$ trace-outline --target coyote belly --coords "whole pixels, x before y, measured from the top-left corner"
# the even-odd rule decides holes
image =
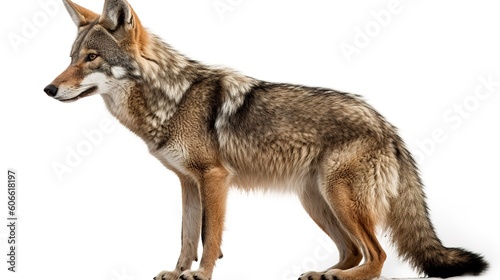
[[[489,266],[480,255],[458,248],[445,248],[436,235],[428,213],[422,186],[414,160],[393,126],[358,96],[329,89],[266,82],[243,75],[228,69],[207,66],[181,55],[160,39],[143,28],[137,15],[125,0],[105,0],[103,12],[99,15],[68,0],[63,0],[65,5],[79,32],[71,50],[71,65],[43,90],[57,101],[70,102],[94,95],[101,95],[109,111],[124,125],[144,140],[152,154],[179,177],[182,189],[182,246],[178,262],[173,270],[160,272],[154,279],[211,280],[215,262],[222,256],[221,247],[228,189],[233,186],[247,190],[254,189],[289,191],[297,194],[305,210],[335,243],[339,250],[339,262],[322,272],[307,272],[299,276],[303,280],[351,280],[372,279],[380,275],[386,255],[375,234],[376,227],[387,229],[401,257],[406,260],[420,273],[434,277],[449,277],[467,274],[478,275]],[[197,250],[200,237],[203,248],[198,270],[192,269],[192,262],[198,261]]]

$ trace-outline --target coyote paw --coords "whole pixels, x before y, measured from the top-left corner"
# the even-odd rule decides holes
[[[357,280],[361,279],[366,280],[370,279],[371,280],[381,280],[386,278],[378,278],[380,277],[368,274],[352,274],[353,270],[348,271],[344,271],[339,269],[330,269],[322,272],[308,272],[301,275],[297,280]]]
[[[298,279],[299,280],[343,280],[344,278],[339,277],[341,276],[336,275],[336,272],[341,272],[341,270],[334,269],[324,272],[308,272],[301,275]]]
[[[179,278],[180,273],[179,272],[171,271],[161,271],[157,276],[152,279],[155,280],[178,280]]]
[[[211,278],[202,271],[201,270],[195,271],[197,270],[187,270],[189,271],[184,271],[179,277],[178,279],[181,280],[210,280]]]

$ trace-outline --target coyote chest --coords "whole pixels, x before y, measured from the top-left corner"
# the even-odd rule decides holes
[[[168,168],[186,175],[190,174],[186,167],[186,163],[188,162],[189,155],[188,151],[185,146],[180,143],[171,143],[171,144],[151,153],[154,156]]]

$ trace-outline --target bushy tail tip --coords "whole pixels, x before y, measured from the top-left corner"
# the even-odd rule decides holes
[[[426,264],[423,269],[425,274],[429,277],[434,277],[445,278],[464,275],[478,275],[484,272],[488,267],[488,263],[479,255],[460,248],[446,248],[446,257],[440,259],[436,259]]]

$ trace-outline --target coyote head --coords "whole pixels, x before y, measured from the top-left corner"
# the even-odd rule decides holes
[[[138,74],[138,66],[134,58],[141,55],[141,45],[147,41],[147,37],[134,11],[125,0],[105,0],[103,12],[99,15],[68,0],[63,0],[65,6],[78,29],[78,34],[70,52],[71,64],[57,78],[44,89],[46,94],[60,101],[69,102],[88,96],[98,94],[104,95],[111,94],[124,89],[124,81],[129,80]]]

